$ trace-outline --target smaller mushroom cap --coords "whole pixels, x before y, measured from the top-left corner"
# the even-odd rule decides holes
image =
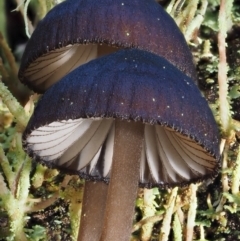
[[[115,0],[67,0],[52,9],[43,20],[39,22],[28,43],[24,52],[19,72],[19,79],[35,91],[43,93],[49,87],[78,66],[96,58],[103,53],[114,51],[118,48],[134,47],[151,52],[164,57],[170,62],[193,79],[196,79],[195,68],[191,53],[184,38],[174,21],[155,0],[133,0],[129,1]]]
[[[209,177],[213,177],[219,169],[219,135],[217,126],[212,113],[195,83],[188,77],[163,58],[145,51],[133,49],[125,49],[89,62],[79,67],[70,73],[57,83],[47,90],[40,100],[28,125],[23,136],[24,147],[29,154],[46,165],[66,170],[90,179],[109,181],[113,151],[114,129],[114,120],[117,118],[130,121],[139,121],[145,123],[144,140],[144,150],[142,154],[139,183],[143,186],[168,186],[179,185],[197,181]]]

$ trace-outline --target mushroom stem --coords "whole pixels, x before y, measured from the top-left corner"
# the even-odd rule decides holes
[[[139,180],[141,152],[143,144],[144,128],[144,124],[139,122],[129,122],[120,120],[116,120],[115,131],[114,151],[110,182],[108,190],[105,215],[103,222],[103,231],[100,241],[111,241],[116,240],[129,241],[131,233],[134,212],[135,202],[137,194]]]
[[[83,204],[82,208],[80,225],[78,237],[78,241],[95,241],[100,239],[102,228],[102,222],[104,214],[105,208],[106,199],[107,195],[108,185],[102,182],[98,182],[86,181],[85,183],[83,200]]]

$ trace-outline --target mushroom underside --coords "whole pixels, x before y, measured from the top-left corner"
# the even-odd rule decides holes
[[[28,85],[34,89],[41,92],[47,89],[66,75],[78,67],[92,60],[107,54],[117,51],[117,47],[109,46],[105,44],[79,44],[71,45],[71,44],[64,47],[56,49],[44,54],[31,63],[24,73],[25,77],[24,78],[28,81]]]
[[[219,154],[219,137],[216,123],[206,101],[193,81],[163,58],[145,51],[134,49],[124,49],[92,61],[77,68],[47,90],[40,100],[28,125],[23,136],[23,143],[28,153],[47,165],[67,169],[89,179],[109,181],[114,151],[115,122],[119,119],[135,122],[140,122],[144,124],[144,145],[141,156],[140,175],[139,183],[143,186],[149,187],[154,186],[179,185],[213,176],[218,172],[220,155]]]
[[[79,118],[81,119],[53,122],[48,125],[40,127],[32,131],[30,135],[26,138],[28,152],[33,153],[39,159],[47,165],[64,168],[77,173],[88,179],[109,181],[111,174],[115,129],[115,120],[111,118],[107,119],[87,119]],[[143,186],[157,186],[165,184],[174,185],[200,179],[204,176],[211,176],[215,171],[217,164],[216,158],[212,155],[194,140],[168,127],[157,125],[144,124],[144,148],[142,149],[140,167],[140,176],[139,183]]]

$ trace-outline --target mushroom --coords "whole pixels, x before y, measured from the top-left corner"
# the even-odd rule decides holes
[[[52,9],[43,20],[39,22],[27,45],[23,55],[19,73],[19,79],[35,91],[42,93],[53,84],[78,66],[98,57],[117,50],[117,48],[133,47],[152,52],[165,58],[183,72],[196,81],[195,67],[193,63],[191,52],[189,50],[184,37],[173,20],[155,0],[133,0],[129,1],[117,0],[67,0]]]
[[[129,240],[131,231],[135,200],[138,186],[150,188],[155,186],[161,188],[170,187],[178,185],[182,186],[192,182],[215,177],[219,169],[220,162],[218,129],[213,116],[205,100],[194,81],[162,57],[140,49],[124,49],[92,61],[77,68],[47,90],[40,100],[23,135],[23,144],[26,151],[34,158],[50,167],[55,167],[71,173],[76,173],[84,178],[95,181],[99,180],[109,183],[101,239],[102,241]]]
[[[196,81],[195,68],[192,60],[192,56],[185,41],[184,37],[170,16],[154,0],[144,1],[135,0],[126,2],[118,0],[92,0],[82,1],[68,0],[52,9],[42,21],[38,25],[27,45],[20,68],[19,75],[20,80],[34,90],[38,92],[42,93],[53,84],[80,65],[100,56],[116,51],[119,48],[134,47],[150,51],[166,58],[178,68]],[[104,211],[104,206],[99,205],[97,210],[93,209],[94,205],[93,190],[99,190],[95,194],[98,198],[98,203],[105,203],[107,189],[105,184],[89,182],[85,185],[84,194],[83,213],[81,221],[81,237],[85,237],[89,241],[88,235],[89,231],[95,241],[101,227],[94,229],[95,237],[92,230],[87,231],[88,223],[93,223],[97,227],[97,216],[99,219]]]

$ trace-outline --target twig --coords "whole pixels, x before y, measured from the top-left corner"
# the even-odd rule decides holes
[[[193,19],[195,15],[197,8],[199,0],[192,0],[191,2],[190,0],[186,7],[182,10],[181,14],[178,15],[175,20],[177,24],[181,30],[184,34],[185,36],[185,33],[190,23]]]
[[[20,204],[21,202],[22,206],[26,206],[26,202],[28,198],[30,183],[30,174],[32,165],[32,161],[31,160],[26,154],[23,166],[21,171],[20,174],[18,185],[17,194],[17,198]],[[23,153],[23,150],[22,151]]]
[[[154,215],[156,216],[148,217],[146,218],[141,220],[133,226],[132,233],[136,231],[142,227],[144,225],[148,223],[154,223],[162,220],[163,218],[163,216],[161,215]]]
[[[222,130],[225,135],[229,135],[228,134],[230,130],[231,121],[230,106],[228,92],[227,67],[226,52],[226,43],[225,39],[227,34],[227,19],[228,15],[227,12],[229,9],[225,5],[230,4],[231,0],[225,1],[227,0],[221,0],[220,3],[219,17],[218,22],[219,26],[218,41],[219,59],[218,72],[219,94],[220,110],[220,118],[221,122]]]
[[[0,56],[0,75],[2,75],[3,79],[7,79],[9,76],[9,75],[4,65],[3,64],[2,58]]]
[[[240,132],[240,121],[232,119],[232,123],[233,127],[236,132]]]
[[[205,239],[204,226],[203,225],[199,225],[200,229],[200,240],[207,240]]]
[[[40,6],[39,11],[40,9],[40,19],[41,19],[45,16],[48,11],[47,10],[47,4],[45,0],[38,0]]]
[[[66,175],[63,181],[61,186],[64,187],[68,187],[61,194],[61,195],[65,200],[69,200],[70,201],[69,206],[69,210],[71,225],[72,232],[72,236],[74,240],[77,240],[80,221],[79,217],[81,216],[82,203],[83,193],[83,188],[81,188],[81,184],[78,176],[72,176]],[[79,183],[78,184],[77,186],[73,186],[69,181],[74,180]]]
[[[161,229],[160,234],[159,241],[167,241],[170,231],[171,225],[170,225],[172,217],[172,216],[174,209],[176,197],[177,197],[178,187],[175,187],[172,191],[169,199],[165,215]]]
[[[28,6],[31,0],[26,0],[24,4],[24,16],[23,14],[24,18],[25,26],[25,30],[27,37],[31,38],[30,37],[32,33],[32,32],[30,33],[29,29],[30,31],[29,22],[30,22],[27,16],[27,14]]]
[[[14,55],[13,56],[12,52],[7,43],[1,32],[0,33],[0,46],[1,46],[5,56],[7,60],[11,70],[11,74],[12,73],[17,77],[18,72],[18,68],[16,63]]]
[[[48,207],[57,201],[60,197],[60,188],[65,188],[67,187],[69,182],[73,177],[74,176],[66,175],[64,178],[64,179],[59,188],[59,190],[54,193],[51,197],[45,200],[39,199],[28,199],[31,203],[35,203],[34,206],[31,207],[31,206],[26,207],[25,212],[34,212],[42,210]],[[46,171],[46,167],[40,165],[38,166],[41,170],[39,171],[41,172],[40,175],[45,173],[44,172]],[[39,176],[35,176],[36,179]],[[37,186],[39,185],[38,183]]]
[[[0,146],[0,164],[6,178],[7,183],[10,188],[11,188],[13,183],[14,183],[15,176],[9,163],[7,158],[1,145]]]
[[[20,11],[24,19],[25,24],[26,34],[29,38],[32,33],[33,33],[34,29],[33,25],[32,24],[27,15],[27,11],[28,5],[30,1],[31,0],[27,0],[27,1],[24,5],[24,1],[20,0],[15,0],[17,4],[17,8],[14,10],[12,11]]]
[[[202,5],[200,11],[193,20],[194,15],[192,18],[191,22],[189,23],[185,33],[185,38],[187,42],[191,42],[190,41],[193,37],[195,31],[199,29],[204,19],[204,16],[207,9],[208,3],[208,2],[209,1],[206,0],[202,1]],[[197,10],[195,9],[194,9],[195,11]],[[196,5],[197,7],[197,2]]]
[[[29,117],[26,114],[24,108],[20,105],[16,99],[11,93],[5,85],[1,81],[1,76],[0,78],[0,96],[1,96],[4,103],[8,108],[9,110],[13,115],[16,119],[18,123],[22,128],[23,129],[25,128],[28,122]]]
[[[49,198],[45,200],[42,200],[42,198],[39,202],[39,199],[35,200],[31,200],[32,203],[37,203],[35,204],[31,207],[32,206],[28,206],[25,208],[25,212],[36,212],[44,209],[50,206],[54,203],[59,199],[59,191],[56,192]]]
[[[143,219],[154,216],[156,213],[156,204],[154,201],[154,200],[156,196],[154,193],[153,189],[150,189],[144,188],[143,193],[143,204],[142,211]],[[149,222],[151,223],[144,224],[142,227],[141,234],[141,239],[142,241],[149,240],[151,237],[153,227],[153,223]]]
[[[232,188],[232,194],[238,194],[239,192],[240,176],[240,146],[238,152],[238,153],[236,161],[236,165],[233,171],[232,180],[232,185],[231,190]]]
[[[1,191],[0,196],[3,195],[7,195],[9,193],[9,189],[7,187],[3,177],[2,173],[0,173],[0,189]],[[0,158],[1,160],[1,156]]]
[[[229,148],[229,144],[227,141],[226,144],[224,148],[223,153],[222,168],[223,172],[221,178],[223,180],[221,180],[223,188],[223,193],[229,191],[228,176],[224,171],[225,170],[227,169],[228,165],[227,161]],[[226,201],[226,199],[223,195],[218,206],[216,209],[216,212],[221,212]]]
[[[186,231],[186,241],[192,241],[193,239],[193,230],[195,225],[195,221],[197,206],[197,199],[196,194],[198,186],[197,184],[191,184],[190,186],[191,194],[189,207],[188,214],[187,224]]]
[[[174,217],[173,225],[174,241],[182,241],[182,227],[181,222],[179,216],[177,212],[175,212]]]
[[[171,0],[171,1],[168,5],[167,9],[166,10],[173,18],[178,16],[186,0]]]

